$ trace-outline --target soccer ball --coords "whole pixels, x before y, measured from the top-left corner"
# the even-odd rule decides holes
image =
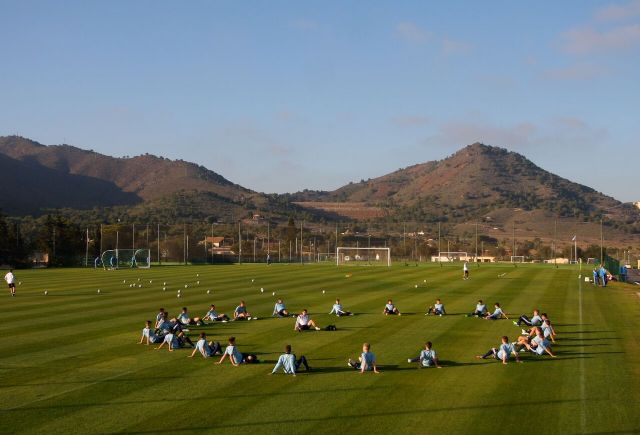
[[[18,283],[18,285],[21,285],[22,284],[20,280]]]
[[[322,290],[322,293],[325,294],[325,290]]]
[[[138,284],[138,288],[141,288],[142,287],[141,283],[139,286]]]
[[[126,280],[123,280],[123,283],[126,283]]]
[[[210,290],[207,290],[207,294],[210,294]]]
[[[165,282],[162,284],[165,286],[168,284]]]
[[[198,286],[200,283],[200,281],[197,281]]]
[[[48,295],[48,290],[45,290],[44,293],[44,295]]]
[[[149,282],[151,285],[153,281],[151,280],[149,280]]]
[[[185,283],[184,288],[188,288],[188,285],[186,284]]]
[[[138,278],[138,282],[142,279]]]
[[[425,278],[423,281],[425,284],[427,282]]]
[[[260,290],[262,294],[264,292],[264,288],[262,288]]]
[[[274,292],[272,292],[272,296],[275,296],[276,293]]]
[[[181,298],[181,294],[179,292],[177,295],[177,298]]]
[[[254,279],[251,279],[252,284],[254,281]]]
[[[98,288],[97,293],[100,294],[101,292],[100,288],[99,290]]]
[[[164,288],[161,290],[166,291],[166,287],[162,287]]]
[[[417,284],[413,287],[418,288],[418,285]]]
[[[199,274],[196,274],[197,277],[199,277]]]

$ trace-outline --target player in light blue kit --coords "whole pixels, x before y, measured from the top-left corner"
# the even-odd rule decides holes
[[[430,341],[425,343],[425,349],[421,351],[420,355],[416,358],[408,359],[408,362],[411,363],[420,362],[419,368],[426,367],[431,367],[442,368],[439,363],[436,351],[434,350]]]
[[[424,315],[432,315],[430,314],[441,316],[446,314],[446,311],[444,305],[441,301],[440,299],[436,299],[434,306],[428,308],[428,312]]]
[[[236,345],[235,337],[230,337],[228,340],[228,345],[223,354],[221,358],[216,364],[221,364],[228,356],[230,361],[232,365],[237,367],[241,364],[245,364],[256,363],[258,362],[257,356],[253,354],[244,354],[239,351]]]
[[[540,313],[538,309],[534,309],[532,317],[530,318],[525,315],[521,315],[518,321],[513,321],[514,325],[518,326],[520,327],[523,323],[527,326],[540,326],[542,323],[542,318],[540,317]]]
[[[208,320],[214,322],[220,322],[225,323],[229,321],[229,317],[225,314],[223,313],[221,314],[217,312],[216,307],[213,303],[210,307],[209,311],[207,312],[203,318],[203,322]]]
[[[475,309],[473,313],[465,315],[468,317],[479,317],[481,318],[485,316],[487,312],[487,308],[483,301],[479,299]]]
[[[146,338],[146,345],[149,345],[151,343],[155,344],[159,343],[163,341],[163,335],[156,334],[155,330],[151,329],[152,321],[146,320],[145,327],[142,331],[142,335],[139,344],[143,344]]]
[[[285,353],[280,356],[275,366],[270,374],[275,374],[281,367],[285,374],[291,374],[295,377],[297,371],[301,365],[304,365],[306,371],[311,371],[306,358],[303,354],[298,360],[295,355],[296,354],[292,354],[291,345],[286,345],[285,349]]]
[[[274,310],[273,311],[272,316],[283,317],[287,317],[290,315],[282,299],[278,299],[274,306]]]
[[[389,299],[383,310],[383,314],[388,315],[396,315],[401,316],[401,314],[397,307],[394,305],[391,299]]]
[[[360,371],[360,373],[364,373],[366,371],[372,371],[375,373],[380,373],[377,368],[375,355],[370,351],[370,343],[363,343],[362,353],[357,362],[350,359],[348,361],[348,365],[356,370]]]
[[[497,301],[494,306],[494,312],[490,314],[488,312],[483,319],[488,320],[498,320],[502,318],[509,319],[507,315],[505,314],[501,308],[499,303]]]
[[[201,352],[200,353],[204,358],[208,358],[214,356],[218,354],[222,354],[222,349],[219,342],[207,342],[206,332],[201,332],[199,340],[197,341],[194,349],[192,353],[189,357],[194,357],[197,352]]]
[[[485,359],[492,356],[497,360],[501,360],[503,364],[506,364],[512,354],[513,356],[514,354],[516,362],[522,362],[519,358],[518,353],[515,349],[514,344],[510,343],[507,336],[503,336],[501,340],[501,345],[497,348],[493,348],[483,355],[477,355],[476,358],[481,359]]]
[[[340,301],[340,299],[336,299],[335,303],[333,304],[332,309],[328,314],[332,314],[335,313],[335,315],[339,317],[346,316],[353,316],[353,312],[345,311]]]

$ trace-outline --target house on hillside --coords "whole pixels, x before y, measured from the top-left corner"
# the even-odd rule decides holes
[[[224,255],[226,254],[231,255],[235,255],[225,238],[220,236],[214,236],[212,237],[205,237],[205,239],[199,242],[198,245],[206,245],[206,249],[210,254],[219,255]]]

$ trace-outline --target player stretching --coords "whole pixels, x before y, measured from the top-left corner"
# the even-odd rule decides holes
[[[343,308],[342,304],[340,303],[340,299],[336,299],[335,303],[332,308],[332,310],[327,314],[331,314],[335,313],[337,317],[348,316],[352,316],[353,314],[352,312],[346,311]]]
[[[426,367],[431,367],[442,368],[439,363],[436,351],[432,349],[432,344],[429,340],[425,345],[425,349],[421,351],[420,355],[416,358],[408,359],[408,362],[411,363],[419,362],[420,364],[419,368]]]
[[[281,354],[275,366],[270,374],[275,374],[281,366],[285,374],[291,374],[296,377],[296,371],[299,369],[300,365],[304,365],[306,371],[310,370],[305,356],[301,356],[298,360],[296,357],[291,351],[291,345],[286,345],[285,350],[285,354]]]
[[[493,348],[483,355],[477,355],[476,358],[481,359],[485,359],[491,356],[498,360],[501,360],[503,364],[507,364],[507,362],[511,355],[514,355],[516,362],[521,362],[513,344],[509,342],[508,337],[503,335],[499,348]]]
[[[391,299],[389,299],[383,310],[383,314],[388,315],[396,315],[400,316],[401,314],[398,309],[393,303]]]
[[[360,373],[364,373],[366,371],[372,371],[375,373],[380,373],[377,368],[375,355],[370,351],[370,343],[364,343],[362,349],[362,353],[357,362],[353,361],[350,358],[348,361],[348,365],[356,370],[360,371]]]
[[[11,268],[8,273],[4,276],[4,278],[8,285],[12,297],[15,297],[15,277]]]

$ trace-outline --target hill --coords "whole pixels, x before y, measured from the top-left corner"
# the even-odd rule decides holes
[[[444,159],[410,166],[380,177],[349,184],[331,192],[300,192],[292,195],[292,200],[310,208],[319,203],[336,208],[332,203],[358,203],[373,207],[386,209],[388,215],[409,214],[421,219],[459,221],[481,217],[500,209],[543,210],[562,217],[598,218],[603,215],[620,218],[634,212],[632,207],[583,185],[572,182],[542,169],[520,154],[496,147],[475,143]]]
[[[46,146],[21,136],[0,137],[0,152],[3,168],[15,176],[14,180],[3,187],[3,198],[11,199],[2,205],[4,211],[14,214],[37,213],[47,208],[66,208],[83,209],[147,203],[160,205],[164,199],[179,196],[184,198],[199,193],[209,193],[209,200],[226,207],[228,203],[261,205],[267,202],[265,196],[235,184],[216,173],[196,164],[183,161],[175,161],[147,154],[129,158],[117,158],[67,145]]]

